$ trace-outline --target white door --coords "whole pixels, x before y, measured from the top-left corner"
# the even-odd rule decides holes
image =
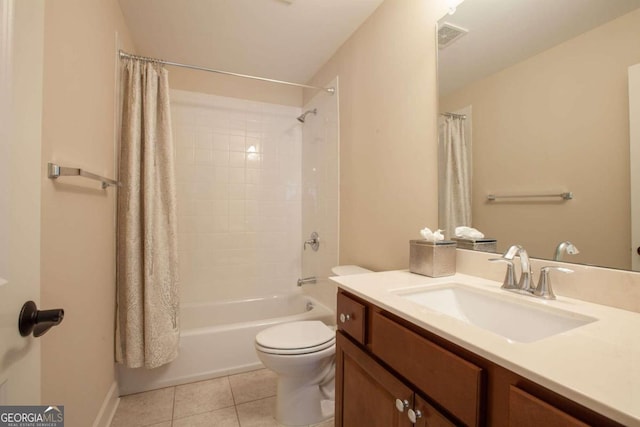
[[[40,298],[40,243],[41,133],[43,37],[44,4],[43,0],[0,0],[0,278],[0,367],[0,404],[40,405],[40,346],[37,338],[20,336],[18,329],[18,316],[24,302],[32,300],[38,303]]]
[[[631,210],[632,226],[631,245],[632,269],[636,271],[640,271],[640,168],[640,63],[629,67],[629,102],[630,140],[630,151],[631,193]]]

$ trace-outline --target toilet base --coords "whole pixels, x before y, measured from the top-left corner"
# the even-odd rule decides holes
[[[312,385],[306,385],[295,378],[279,377],[277,386],[276,419],[280,424],[287,426],[303,426],[320,423],[334,416],[335,408],[335,402],[332,400],[328,400],[318,384]]]

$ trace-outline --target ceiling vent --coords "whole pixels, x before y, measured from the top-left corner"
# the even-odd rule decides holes
[[[445,22],[438,28],[438,48],[443,49],[449,46],[454,43],[454,42],[468,33],[468,30],[465,29],[446,22]]]

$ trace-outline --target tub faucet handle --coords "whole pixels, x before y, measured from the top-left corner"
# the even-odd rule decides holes
[[[319,236],[317,232],[313,231],[309,239],[305,241],[303,245],[303,250],[306,250],[307,245],[311,246],[311,247],[314,251],[318,251],[320,244]]]

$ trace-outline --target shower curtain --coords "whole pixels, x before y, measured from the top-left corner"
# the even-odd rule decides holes
[[[439,136],[442,169],[441,173],[440,226],[445,232],[447,238],[455,237],[455,227],[460,226],[472,226],[471,221],[471,152],[470,147],[465,138],[464,121],[461,117],[448,117],[441,122]]]
[[[173,150],[170,116],[168,73],[160,64],[127,58],[122,64],[122,77],[123,93],[119,179],[123,183],[118,193],[117,220],[117,297],[116,360],[128,367],[154,368],[174,360],[178,353],[179,335],[178,312],[179,308],[177,264],[177,226]]]

